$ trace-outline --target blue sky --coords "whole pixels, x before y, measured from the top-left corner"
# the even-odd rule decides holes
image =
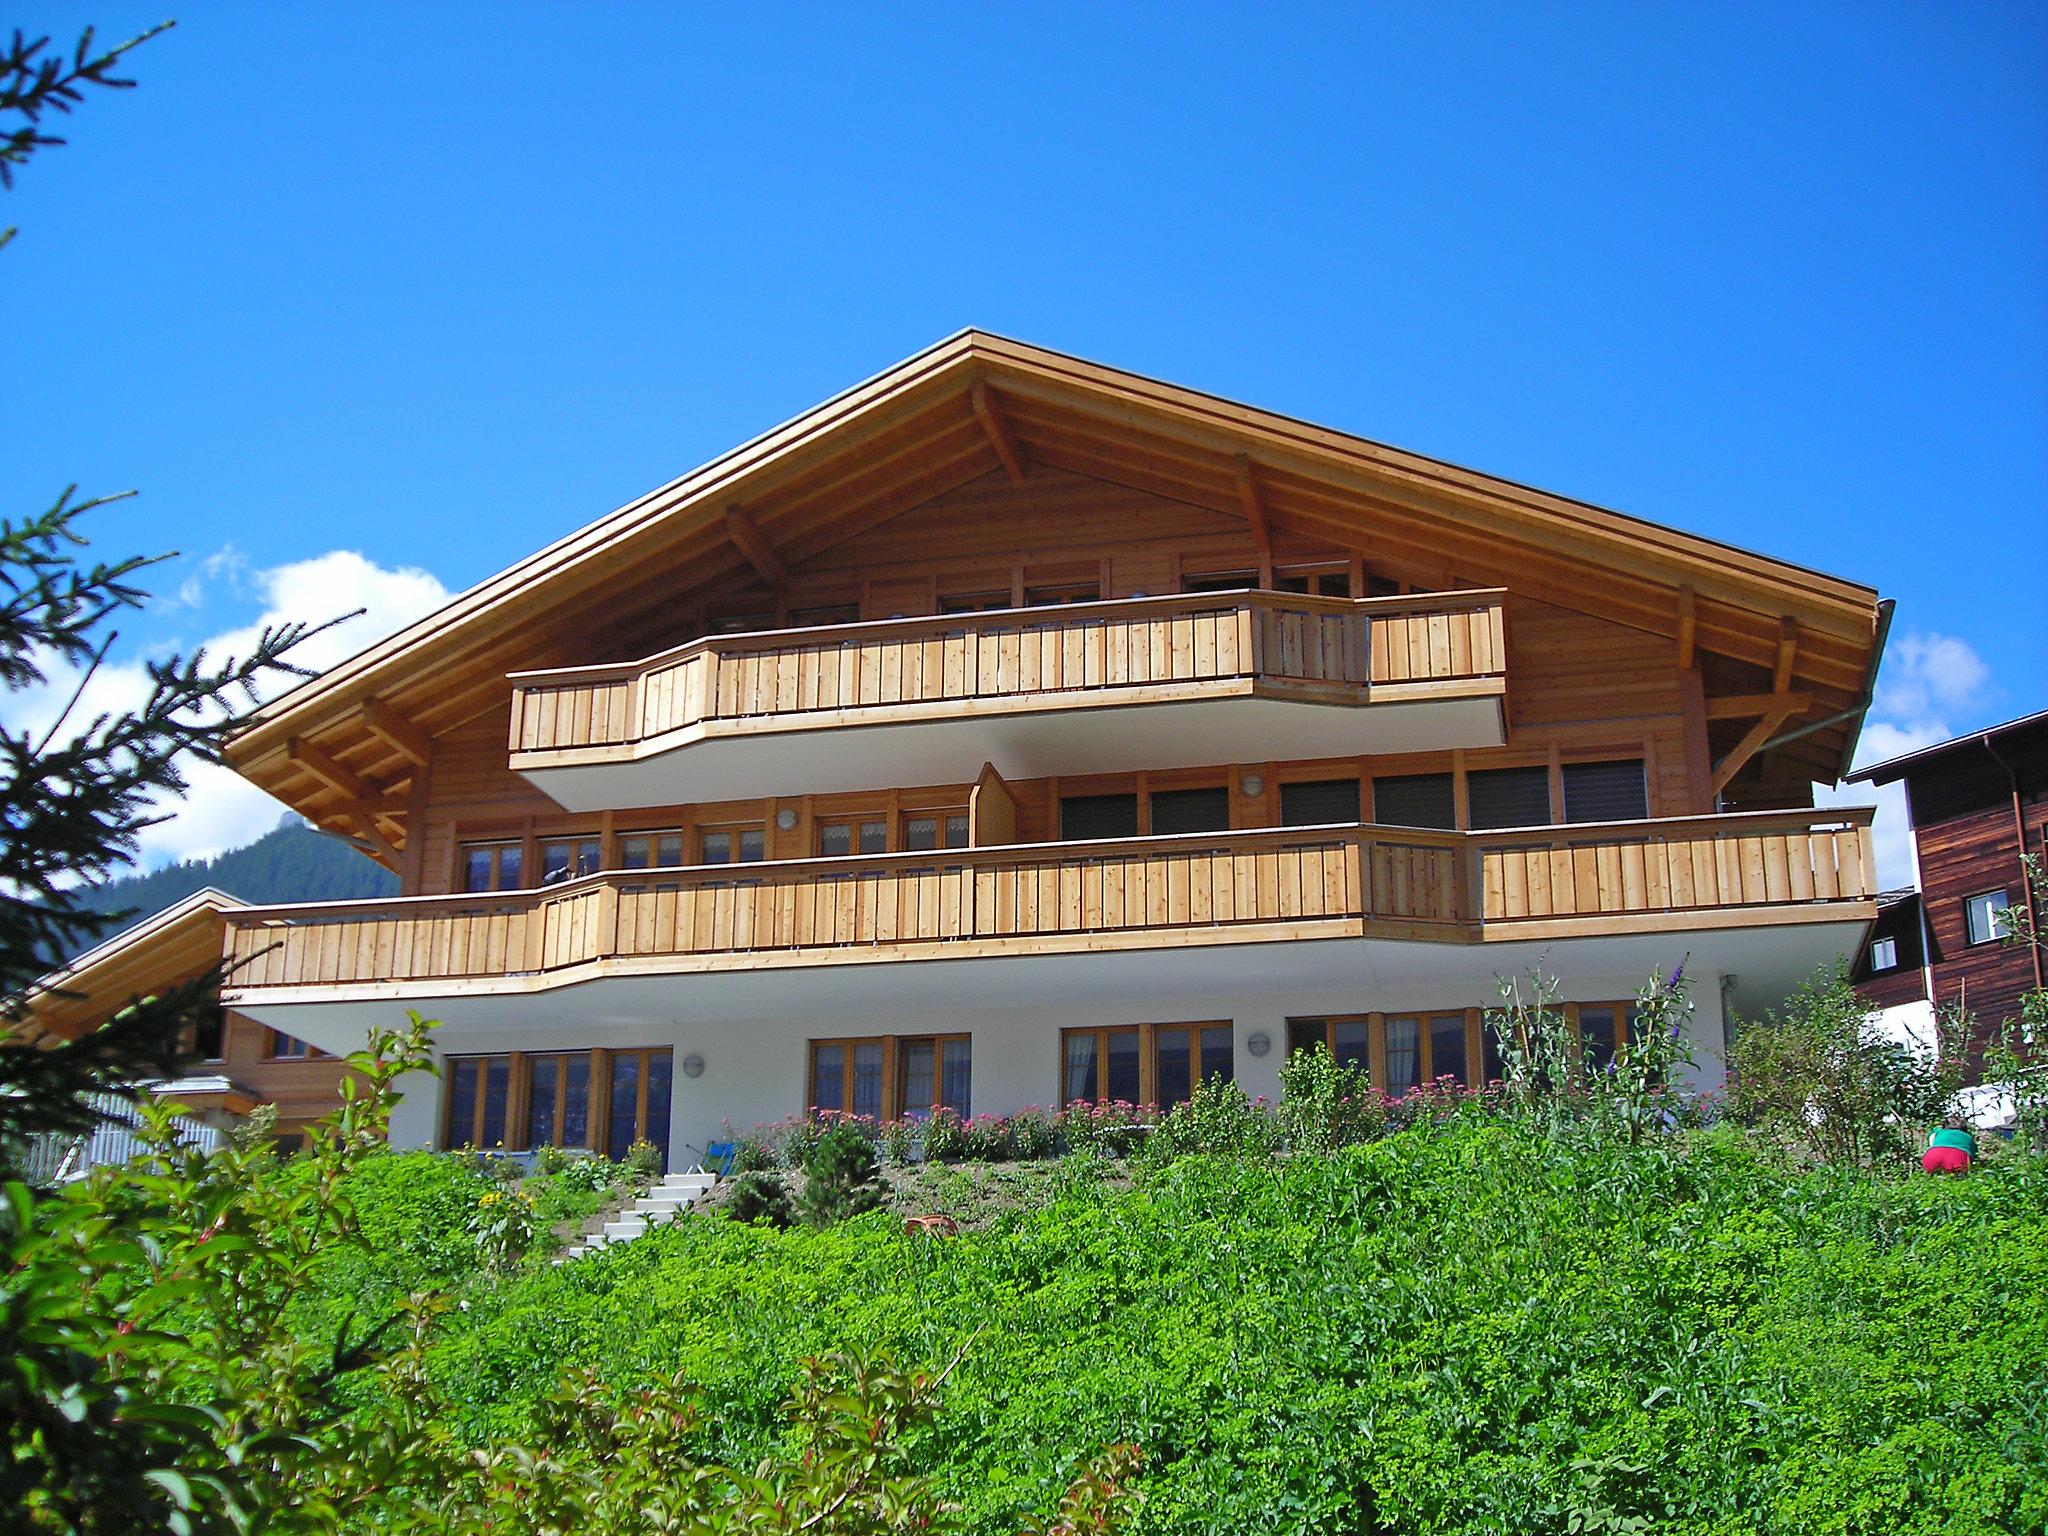
[[[184,550],[159,583],[172,600],[130,630],[136,645],[208,639],[291,603],[372,604],[357,641],[962,325],[973,324],[1319,421],[1871,582],[1901,605],[1877,743],[1894,746],[2040,707],[2048,483],[2048,12],[2024,5],[1147,7],[331,7],[212,4],[132,57],[138,90],[91,101],[0,207],[24,232],[5,254],[18,380],[3,447],[18,511],[70,481],[144,495],[97,520],[105,548]],[[29,5],[23,25],[136,30],[160,9]],[[229,801],[152,844],[158,854],[222,846],[254,808]]]

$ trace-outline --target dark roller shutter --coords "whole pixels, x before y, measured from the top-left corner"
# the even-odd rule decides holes
[[[1452,775],[1443,773],[1374,778],[1374,822],[1387,825],[1450,829],[1456,826]]]
[[[1282,784],[1281,789],[1281,820],[1284,825],[1302,826],[1355,823],[1360,820],[1360,788],[1357,778]]]
[[[1155,792],[1150,796],[1151,830],[1156,835],[1220,831],[1229,829],[1229,793],[1225,788],[1201,788]]]
[[[1644,762],[1638,758],[1603,762],[1567,764],[1562,768],[1566,819],[1570,822],[1598,822],[1642,819],[1648,816]]]
[[[1138,825],[1136,794],[1064,796],[1061,802],[1061,839],[1066,840],[1094,840],[1137,836]]]
[[[1467,779],[1471,828],[1478,829],[1542,825],[1551,821],[1547,768],[1540,767],[1499,769],[1469,773]]]

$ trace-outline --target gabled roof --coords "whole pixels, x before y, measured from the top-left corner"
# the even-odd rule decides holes
[[[1959,751],[1981,748],[1986,742],[1996,742],[2039,728],[2048,727],[2048,710],[2044,710],[1903,754],[1849,774],[1849,782],[1889,783],[1906,776],[1912,770]]]
[[[96,1025],[135,999],[196,975],[223,957],[224,913],[248,905],[233,895],[208,886],[104,941],[38,981],[26,995],[26,1017],[16,1029],[17,1039],[30,1044],[46,1036],[72,1037]]]
[[[979,331],[964,330],[505,569],[429,616],[265,706],[226,750],[233,767],[310,818],[395,845],[404,833],[400,786],[431,751],[431,739],[503,699],[508,671],[619,659],[588,654],[592,617],[677,604],[679,594],[767,566],[792,567],[975,477],[1046,464],[1241,516],[1254,498],[1271,523],[1370,551],[1409,552],[1472,579],[1674,637],[1688,629],[1700,649],[1768,673],[1793,646],[1795,687],[1813,695],[1813,718],[1846,715],[1784,750],[1817,777],[1833,778],[1875,665],[1877,594],[1868,587],[1420,455]]]

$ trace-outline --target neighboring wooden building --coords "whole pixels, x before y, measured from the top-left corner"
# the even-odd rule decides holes
[[[2008,907],[2032,910],[2035,902],[2020,860],[2026,852],[2048,859],[2048,710],[1892,759],[1850,775],[1852,782],[1904,783],[1913,830],[1919,885],[1910,909],[1919,932],[1908,935],[1881,921],[1858,966],[1859,991],[1877,1008],[1892,1009],[1923,999],[1935,1006],[1961,1004],[1987,1029],[2018,1013],[2021,995],[2044,984],[2040,950],[2002,945],[1997,913]]]
[[[78,1037],[139,1000],[198,978],[222,959],[226,916],[246,906],[233,896],[208,887],[103,942],[39,983],[27,999],[26,1016],[12,1034],[24,1046]],[[287,1145],[296,1144],[306,1124],[334,1110],[344,1069],[340,1062],[300,1040],[277,1032],[231,1009],[217,1009],[198,1025],[188,1043],[193,1062],[180,1078],[151,1085],[159,1096],[177,1100],[206,1123],[227,1126],[265,1102],[278,1105],[278,1135]]]
[[[267,706],[227,750],[238,771],[318,824],[358,838],[404,880],[401,899],[230,912],[231,1007],[338,1052],[410,1006],[441,1019],[442,1086],[420,1083],[393,1124],[401,1143],[703,1142],[719,1130],[821,1104],[891,1115],[943,1102],[990,1111],[1092,1096],[1173,1100],[1212,1070],[1271,1094],[1288,1042],[1326,1037],[1389,1088],[1491,1070],[1478,1020],[1499,976],[1542,965],[1560,975],[1582,1029],[1611,1041],[1642,978],[1690,957],[1704,1077],[1718,1076],[1724,1002],[1772,1003],[1817,965],[1855,953],[1876,910],[1867,811],[1813,808],[1812,782],[1839,778],[1867,702],[1888,609],[1869,588],[1363,440],[978,332],[963,332],[524,560],[429,617]]]

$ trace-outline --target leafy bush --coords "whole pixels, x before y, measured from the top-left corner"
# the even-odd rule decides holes
[[[634,1140],[627,1150],[624,1165],[633,1177],[645,1180],[652,1180],[660,1177],[666,1172],[666,1158],[661,1148],[646,1139]]]
[[[1270,1157],[1279,1147],[1279,1127],[1262,1100],[1256,1104],[1237,1083],[1213,1076],[1197,1084],[1189,1100],[1168,1112],[1155,1127],[1146,1148],[1147,1159],[1157,1164],[1192,1153],[1260,1159]]]
[[[564,1149],[550,1144],[537,1149],[534,1156],[533,1173],[542,1176],[552,1176],[560,1173],[572,1160]]]
[[[512,1267],[532,1247],[537,1229],[533,1197],[522,1188],[492,1188],[480,1195],[471,1216],[470,1229],[476,1243],[478,1255],[487,1270],[501,1272]]]
[[[890,1164],[897,1166],[907,1165],[912,1159],[916,1146],[916,1122],[900,1117],[884,1123],[878,1128],[878,1143],[880,1151]]]
[[[1967,1062],[1966,1019],[1949,1009],[1936,1014],[1942,1037],[1930,1058],[1883,1034],[1866,1005],[1854,992],[1843,968],[1804,984],[1782,1010],[1739,1025],[1732,1054],[1727,1110],[1732,1119],[1781,1149],[1805,1152],[1828,1161],[1863,1168],[1901,1166],[1918,1158],[1928,1126],[1951,1120]]]
[[[732,1172],[737,1174],[772,1171],[780,1165],[773,1147],[765,1137],[757,1132],[735,1139]]]
[[[1142,1147],[1151,1128],[1158,1121],[1156,1108],[1117,1101],[1099,1104],[1077,1099],[1061,1110],[1056,1123],[1059,1143],[1070,1151],[1090,1153],[1106,1157],[1126,1156]]]
[[[794,1224],[796,1213],[785,1183],[780,1175],[770,1171],[752,1170],[736,1176],[725,1204],[725,1213],[732,1220],[744,1223],[763,1223],[777,1229],[785,1229]]]
[[[1019,1143],[1015,1128],[1008,1117],[989,1114],[973,1117],[965,1122],[962,1129],[963,1155],[970,1160],[991,1162],[1016,1160],[1019,1155]]]
[[[1287,1144],[1297,1153],[1319,1155],[1380,1137],[1388,1128],[1387,1106],[1364,1070],[1354,1065],[1337,1063],[1326,1042],[1317,1042],[1313,1048],[1292,1053],[1280,1071],[1283,1095],[1278,1115]]]
[[[1011,1130],[1018,1158],[1028,1160],[1042,1160],[1058,1155],[1060,1144],[1059,1129],[1053,1118],[1035,1105],[1010,1118]]]
[[[800,1203],[802,1218],[813,1227],[826,1227],[879,1208],[882,1202],[878,1168],[868,1136],[859,1125],[846,1118],[824,1133],[804,1167],[806,1181]]]
[[[937,1162],[953,1162],[963,1160],[968,1154],[968,1141],[964,1123],[956,1111],[942,1106],[933,1111],[923,1128],[923,1150],[927,1160]]]

